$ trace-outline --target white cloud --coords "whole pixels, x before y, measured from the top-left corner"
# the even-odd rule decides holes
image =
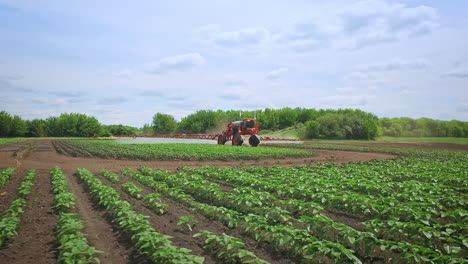
[[[212,35],[212,41],[218,45],[223,46],[230,48],[235,47],[233,48],[249,45],[253,45],[258,44],[263,41],[268,37],[269,33],[268,29],[262,28],[246,28],[235,31],[221,32],[216,33]]]
[[[378,43],[394,41],[405,37],[409,37],[426,34],[438,27],[439,23],[438,21],[439,17],[436,10],[432,7],[424,6],[409,7],[404,4],[398,3],[390,3],[379,0],[368,0],[361,1],[342,10],[339,15],[341,19],[343,28],[343,33],[350,37],[349,46],[344,48],[357,49]]]
[[[413,95],[417,94],[417,92],[413,90],[407,89],[403,89],[400,91],[400,95]]]
[[[457,78],[465,79],[468,78],[468,68],[458,68],[445,73],[445,74],[441,75],[444,77]]]
[[[120,78],[130,78],[132,76],[133,72],[131,70],[125,69],[123,70],[117,71],[112,73],[113,76]]]
[[[339,95],[326,96],[318,98],[318,101],[322,104],[328,107],[354,107],[363,106],[369,103],[375,96],[369,95],[357,95],[341,94],[337,94]]]
[[[198,53],[186,53],[188,54],[183,54],[170,57],[166,57],[156,62],[152,63],[148,63],[146,67],[148,72],[155,74],[163,74],[171,72],[186,71],[193,68],[202,65],[207,61]]]
[[[248,82],[240,78],[232,76],[230,76],[226,78],[225,84],[228,86],[245,86],[247,83]]]
[[[267,73],[265,77],[270,80],[278,80],[281,76],[283,74],[288,71],[288,68],[286,68],[282,67],[274,70],[268,73]]]
[[[255,54],[264,53],[271,41],[272,35],[269,29],[262,27],[246,27],[230,31],[223,31],[218,25],[207,25],[195,31],[196,39],[200,42],[210,47],[210,52],[216,52],[242,53]]]
[[[371,64],[357,67],[362,72],[384,72],[389,71],[406,70],[410,69],[414,70],[418,70],[427,68],[429,65],[427,61],[422,59],[414,60],[393,59],[393,60],[387,62],[381,63]]]
[[[0,74],[0,80],[5,80],[12,81],[24,79],[24,76],[20,75],[8,75]]]
[[[279,39],[282,44],[286,44],[292,50],[296,52],[309,52],[324,48],[336,48],[350,51],[382,43],[392,42],[405,38],[413,37],[426,34],[436,29],[439,25],[439,17],[437,12],[433,7],[423,6],[409,7],[404,4],[396,3],[391,3],[380,0],[366,0],[347,5],[336,11],[324,10],[324,16],[319,17],[315,17],[307,22],[298,23],[294,25],[289,29],[284,31]]]

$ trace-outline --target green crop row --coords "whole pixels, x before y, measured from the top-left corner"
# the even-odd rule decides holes
[[[99,263],[99,259],[95,256],[102,252],[89,245],[88,241],[82,231],[85,227],[78,214],[68,212],[74,208],[76,202],[74,196],[69,190],[68,183],[64,174],[58,167],[54,167],[50,172],[52,180],[52,189],[54,204],[54,208],[59,215],[59,217],[55,232],[58,242],[59,253],[57,263],[61,263],[66,264],[71,263],[82,264],[91,263]]]
[[[254,253],[245,249],[245,243],[241,239],[224,234],[220,235],[217,235],[211,232],[203,230],[193,236],[198,237],[204,238],[204,249],[215,253],[217,258],[225,263],[232,264],[242,263],[263,264],[268,264],[269,262],[258,258]]]
[[[218,186],[205,181],[196,174],[185,174],[180,171],[177,175],[163,174],[159,173],[153,176],[157,179],[162,180],[174,186],[182,186],[183,190],[205,201],[236,210],[246,214],[250,213],[262,216],[268,219],[268,225],[287,222],[286,227],[292,230],[290,221],[292,217],[290,213],[277,205],[283,203],[267,192],[258,192],[249,187],[245,188],[236,188],[230,193],[223,192]],[[379,239],[371,233],[358,231],[348,226],[337,223],[323,215],[306,217],[309,232],[311,224],[317,227],[311,234],[320,238],[338,242],[358,252],[360,257],[364,258],[368,257],[372,257],[371,250],[374,252],[377,248],[387,248],[399,252],[405,262],[417,263],[422,260],[427,259],[433,261],[449,260],[455,263],[458,259],[450,257],[420,246],[400,241],[388,241]],[[142,166],[141,170],[148,176],[152,175],[149,169]],[[451,247],[452,251],[446,252],[449,254],[456,254],[460,252],[456,247]]]
[[[10,207],[4,212],[0,214],[0,247],[2,247],[10,240],[17,236],[17,230],[20,224],[21,217],[24,213],[25,208],[27,200],[28,200],[33,189],[36,176],[36,170],[29,170],[26,175],[25,178],[18,188],[18,194],[19,198],[15,199],[12,203]]]
[[[454,218],[455,223],[449,224],[441,224],[427,216],[427,211],[431,212],[435,211],[431,207],[423,206],[424,203],[413,204],[414,202],[406,204],[397,201],[393,204],[384,205],[378,203],[383,198],[362,195],[343,190],[339,192],[340,187],[339,182],[321,186],[316,179],[321,179],[320,166],[308,167],[284,169],[279,167],[265,168],[234,169],[214,168],[188,169],[182,170],[192,175],[202,175],[208,178],[231,183],[236,185],[253,187],[258,190],[274,194],[278,197],[289,199],[294,198],[304,200],[310,200],[320,203],[328,208],[333,208],[338,211],[361,216],[377,217],[376,219],[365,223],[369,231],[378,234],[382,238],[394,240],[406,240],[410,242],[429,247],[446,254],[456,255],[462,253],[467,244],[466,238],[467,228],[462,219],[464,215],[462,208],[452,212],[458,212],[459,218]],[[324,182],[329,178],[339,178],[340,176],[332,165],[326,165],[325,168],[328,176],[324,176]],[[395,216],[406,217],[412,224],[398,225],[399,221],[395,221]],[[383,229],[383,223],[395,225],[393,229]],[[361,172],[365,169],[364,164],[352,164],[346,166],[361,166]],[[345,165],[342,169],[346,172],[347,177],[352,177]],[[385,219],[392,219],[393,223],[385,220],[377,220],[383,217]],[[450,220],[445,214],[444,221]],[[425,207],[425,210],[417,208],[418,206]]]
[[[119,193],[112,188],[105,185],[91,173],[84,169],[77,169],[77,176],[84,182],[93,196],[98,200],[100,205],[104,206],[111,214],[119,227],[130,235],[137,248],[151,260],[157,263],[204,263],[204,257],[191,255],[189,249],[177,247],[172,244],[170,236],[164,235],[157,232],[151,225],[147,219],[147,216],[136,213],[128,202],[121,200]]]
[[[11,168],[7,168],[0,172],[0,188],[3,187],[10,178],[14,175],[15,171],[15,169]]]
[[[150,160],[158,159],[163,160],[255,160],[267,158],[302,157],[312,155],[310,151],[289,149],[269,148],[254,148],[204,144],[123,144],[110,140],[68,140],[66,143],[76,148],[84,150],[95,156],[107,158],[127,159]]]
[[[279,222],[287,220],[287,212],[278,207],[273,208],[270,210],[260,206],[265,201],[258,197],[253,198],[246,195],[226,195],[215,185],[207,185],[203,182],[198,181],[193,177],[188,177],[180,174],[176,175],[172,175],[168,173],[153,171],[146,167],[141,167],[140,170],[147,176],[151,176],[156,180],[163,181],[173,188],[179,187],[182,191],[187,193],[199,201],[212,203],[217,206],[230,208],[242,213],[236,225],[240,226],[244,232],[259,242],[272,246],[275,250],[293,258],[299,259],[305,262],[326,262],[326,259],[333,259],[336,261],[344,263],[362,263],[356,256],[355,257],[352,251],[337,243],[316,238],[310,234],[305,230],[300,230],[288,224],[282,224]],[[259,213],[260,215],[250,214],[252,213]],[[268,220],[273,218],[273,222]]]
[[[115,183],[120,181],[121,180],[119,176],[116,174],[109,171],[103,169],[100,173],[102,176],[110,181]]]
[[[9,144],[18,143],[25,140],[26,139],[20,138],[0,138],[0,145],[7,144]]]

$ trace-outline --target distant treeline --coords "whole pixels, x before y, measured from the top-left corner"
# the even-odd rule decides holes
[[[468,137],[468,122],[464,122],[455,120],[449,121],[443,121],[426,118],[413,119],[405,117],[399,118],[381,118],[379,121],[383,136],[402,137]]]
[[[4,111],[0,112],[0,137],[82,137],[143,134],[153,134],[184,133],[188,134],[209,133],[217,134],[223,130],[225,125],[229,122],[243,118],[251,118],[256,117],[261,124],[261,130],[277,130],[292,127],[298,128],[304,138],[335,139],[373,139],[378,136],[413,137],[468,137],[468,122],[456,121],[443,121],[424,118],[417,119],[405,118],[379,118],[373,114],[355,109],[341,109],[335,110],[296,108],[268,109],[253,111],[237,111],[233,110],[225,111],[220,110],[216,111],[201,110],[189,115],[178,122],[170,115],[159,113],[155,114],[151,124],[146,124],[141,128],[122,125],[102,125],[96,118],[77,113],[64,113],[57,117],[51,117],[44,119],[24,120],[17,115],[13,116]]]
[[[305,127],[305,137],[310,138],[356,139],[374,139],[378,134],[379,124],[378,119],[375,115],[358,110],[350,109],[341,109],[337,110],[327,109],[322,109],[318,110],[314,109],[297,108],[267,109],[263,110],[251,111],[216,111],[199,111],[184,118],[177,124],[176,131],[182,133],[203,133],[216,129],[214,133],[222,131],[224,125],[228,122],[242,118],[253,118],[255,115],[257,120],[261,123],[261,129],[276,130],[294,126],[301,127]]]
[[[50,117],[46,119],[23,120],[22,118],[16,115],[12,116],[3,110],[0,114],[0,137],[90,137],[102,132],[102,127],[96,118],[87,116],[83,114],[73,113],[66,113],[62,114],[58,117]]]

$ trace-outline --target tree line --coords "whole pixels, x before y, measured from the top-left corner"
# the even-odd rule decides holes
[[[185,117],[178,123],[173,116],[162,113],[156,113],[151,123],[139,128],[122,125],[103,125],[94,117],[76,113],[64,113],[57,117],[51,117],[44,119],[25,120],[16,115],[11,115],[4,111],[0,112],[0,137],[82,137],[145,134],[158,134],[181,133],[190,134],[209,133],[216,134],[221,132],[227,123],[244,118],[256,118],[261,124],[261,130],[276,130],[293,127],[301,131],[304,138],[334,139],[373,139],[378,136],[411,137],[468,137],[468,122],[456,121],[443,121],[426,118],[413,119],[405,117],[399,118],[379,118],[373,114],[356,109],[321,109],[293,108],[267,109],[253,111],[221,110],[216,111],[202,110],[196,112]]]
[[[225,111],[220,110],[214,111],[201,110],[184,118],[178,124],[172,117],[160,113],[156,114],[153,123],[156,129],[156,133],[161,132],[156,128],[161,127],[169,127],[166,125],[161,125],[161,119],[166,123],[171,123],[170,127],[174,127],[174,131],[181,133],[205,133],[211,131],[215,133],[221,132],[226,124],[231,121],[243,118],[252,118],[256,117],[257,121],[261,123],[261,129],[274,130],[282,129],[294,126],[298,127],[305,127],[305,138],[356,139],[373,139],[378,135],[379,127],[379,119],[373,114],[355,109],[320,109],[294,108],[270,109],[268,108],[263,110],[249,111],[237,111],[233,110]]]
[[[401,137],[468,137],[468,122],[464,122],[456,120],[446,121],[435,120],[427,118],[412,119],[405,117],[399,118],[381,118],[379,122],[382,132],[380,133],[384,136]]]

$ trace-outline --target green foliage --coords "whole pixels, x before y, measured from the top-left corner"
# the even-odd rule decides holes
[[[297,108],[267,109],[263,110],[241,112],[243,118],[252,118],[256,116],[258,121],[262,124],[261,129],[270,130],[282,129],[297,125],[301,123],[309,123],[306,133],[308,137],[315,138],[357,139],[374,139],[377,135],[378,125],[378,120],[375,115],[358,110],[348,109],[330,110],[321,110]],[[178,132],[185,133],[205,133],[209,131],[218,130],[213,133],[220,133],[228,122],[240,119],[240,111],[209,111],[201,110],[182,119],[178,126]]]
[[[110,181],[115,183],[120,181],[121,180],[120,176],[115,173],[108,171],[104,169],[100,171],[100,174],[104,177]]]
[[[121,144],[112,140],[67,140],[66,143],[75,147],[86,151],[90,153],[94,156],[128,159],[133,159],[150,160],[154,159],[171,160],[211,160],[215,159],[222,160],[247,160],[267,158],[302,157],[312,155],[311,152],[291,149],[267,148],[235,147],[229,146],[202,144]]]
[[[456,121],[458,120],[447,121],[435,120],[427,118],[412,119],[407,117],[402,117],[400,118],[380,118],[379,123],[382,128],[383,136],[400,137],[468,137],[468,122]]]
[[[406,156],[405,158],[394,160],[352,164],[341,166],[331,164],[307,167],[285,168],[278,167],[262,168],[217,168],[211,167],[188,169],[182,168],[175,177],[165,174],[152,172],[147,169],[141,169],[145,174],[164,181],[172,186],[182,186],[183,190],[198,199],[236,210],[245,214],[253,214],[252,218],[241,220],[240,225],[244,228],[249,228],[258,241],[265,239],[270,243],[275,243],[266,232],[271,229],[263,225],[283,223],[282,231],[284,236],[296,237],[300,234],[289,227],[290,219],[301,216],[302,228],[318,238],[337,242],[356,252],[357,256],[365,258],[384,256],[395,258],[392,252],[398,252],[398,263],[417,263],[423,260],[436,263],[462,263],[462,257],[467,246],[466,235],[468,231],[463,223],[468,222],[468,213],[465,209],[468,204],[466,197],[468,153],[464,152],[394,149],[387,150]],[[369,221],[364,222],[367,230],[361,231],[334,221],[324,214],[324,207],[340,213],[358,216]],[[215,184],[207,179],[231,185],[240,186],[228,192],[224,192]],[[336,146],[346,149],[359,149],[348,146]],[[282,248],[282,244],[278,244],[278,249]],[[248,225],[249,221],[257,224]]]
[[[3,110],[0,114],[0,137],[20,137],[24,136],[35,137],[42,137],[46,136],[53,137],[90,137],[101,132],[101,126],[96,118],[77,113],[66,113],[62,114],[58,117],[50,117],[45,120],[41,119],[35,119],[31,121],[26,121],[17,116],[12,116]]]
[[[153,120],[154,133],[157,134],[168,134],[174,132],[176,129],[177,123],[173,116],[161,113],[158,113],[154,115]]]
[[[85,227],[77,214],[60,212],[55,233],[58,239],[59,247],[59,254],[57,263],[69,264],[70,263],[78,264],[99,263],[99,259],[95,255],[103,252],[97,250],[93,247],[89,245],[85,235],[81,232]]]
[[[27,122],[23,120],[18,116],[17,115],[13,116],[12,116],[8,113],[4,111],[0,111],[0,137],[21,137],[25,135],[28,131],[28,126]]]
[[[267,264],[270,263],[258,258],[254,253],[245,249],[245,243],[241,239],[224,234],[220,235],[215,234],[206,230],[203,230],[193,236],[198,237],[204,238],[204,249],[210,252],[215,253],[216,258],[220,260],[224,263],[233,263],[231,264],[244,263]]]
[[[358,110],[344,109],[346,110],[339,110],[335,112],[329,112],[316,118],[317,119],[306,122],[306,134],[309,138],[332,139],[373,139],[377,136],[378,128],[378,120],[375,115]]]
[[[0,145],[8,144],[12,144],[17,143],[24,141],[24,139],[22,138],[0,138]]]
[[[15,171],[15,169],[11,168],[7,168],[0,172],[0,188],[7,183],[9,179],[14,175]]]
[[[154,133],[154,128],[150,124],[146,124],[146,122],[142,128],[141,127],[138,134],[145,135],[149,135]]]
[[[102,127],[110,133],[110,135],[134,135],[138,134],[138,128],[133,127],[129,126],[125,126],[125,125],[120,124],[118,125],[103,125]]]
[[[85,235],[81,232],[85,227],[78,214],[68,212],[75,206],[75,200],[74,195],[70,192],[66,177],[58,167],[53,167],[50,172],[52,179],[52,189],[54,204],[54,208],[59,215],[59,217],[55,231],[59,247],[58,246],[59,251],[57,263],[69,264],[70,263],[78,264],[99,263],[99,259],[95,255],[103,252],[97,250],[93,247],[89,245]]]
[[[126,182],[128,183],[122,184],[122,186],[127,193],[134,198],[138,199],[142,199],[143,197],[142,193],[141,195],[142,189],[138,187],[133,183],[131,182]]]
[[[35,119],[31,121],[27,121],[29,129],[26,135],[26,136],[31,137],[46,137],[48,134],[48,124],[46,120],[40,119]]]
[[[198,222],[193,215],[189,215],[191,216],[183,216],[179,218],[179,220],[176,225],[177,225],[182,232],[188,233],[193,231],[193,229]]]
[[[170,236],[164,235],[157,232],[147,220],[148,216],[136,213],[128,202],[121,200],[118,192],[114,189],[104,184],[91,173],[84,169],[78,168],[77,173],[78,177],[86,184],[92,194],[104,208],[110,212],[116,224],[125,232],[131,235],[131,238],[138,250],[147,256],[152,262],[159,263],[203,263],[205,258],[192,255],[189,249],[177,247],[172,244]]]
[[[156,193],[153,193],[146,195],[143,199],[145,206],[149,208],[154,212],[157,214],[162,215],[166,213],[167,211],[165,210],[169,207],[168,205],[161,202],[160,195]]]
[[[93,117],[89,117],[83,114],[75,113],[65,113],[57,117],[50,117],[46,119],[48,126],[48,136],[61,137],[67,136],[70,137],[91,137],[95,134],[99,133],[101,126],[97,119]]]
[[[318,138],[319,136],[319,124],[318,122],[314,120],[310,120],[305,123],[306,129],[306,138]]]
[[[18,192],[19,198],[13,201],[10,207],[4,212],[0,214],[0,248],[7,244],[9,241],[17,236],[17,230],[20,224],[21,217],[24,213],[26,203],[29,198],[33,188],[36,177],[36,170],[31,170],[27,172],[23,181],[18,188]]]

